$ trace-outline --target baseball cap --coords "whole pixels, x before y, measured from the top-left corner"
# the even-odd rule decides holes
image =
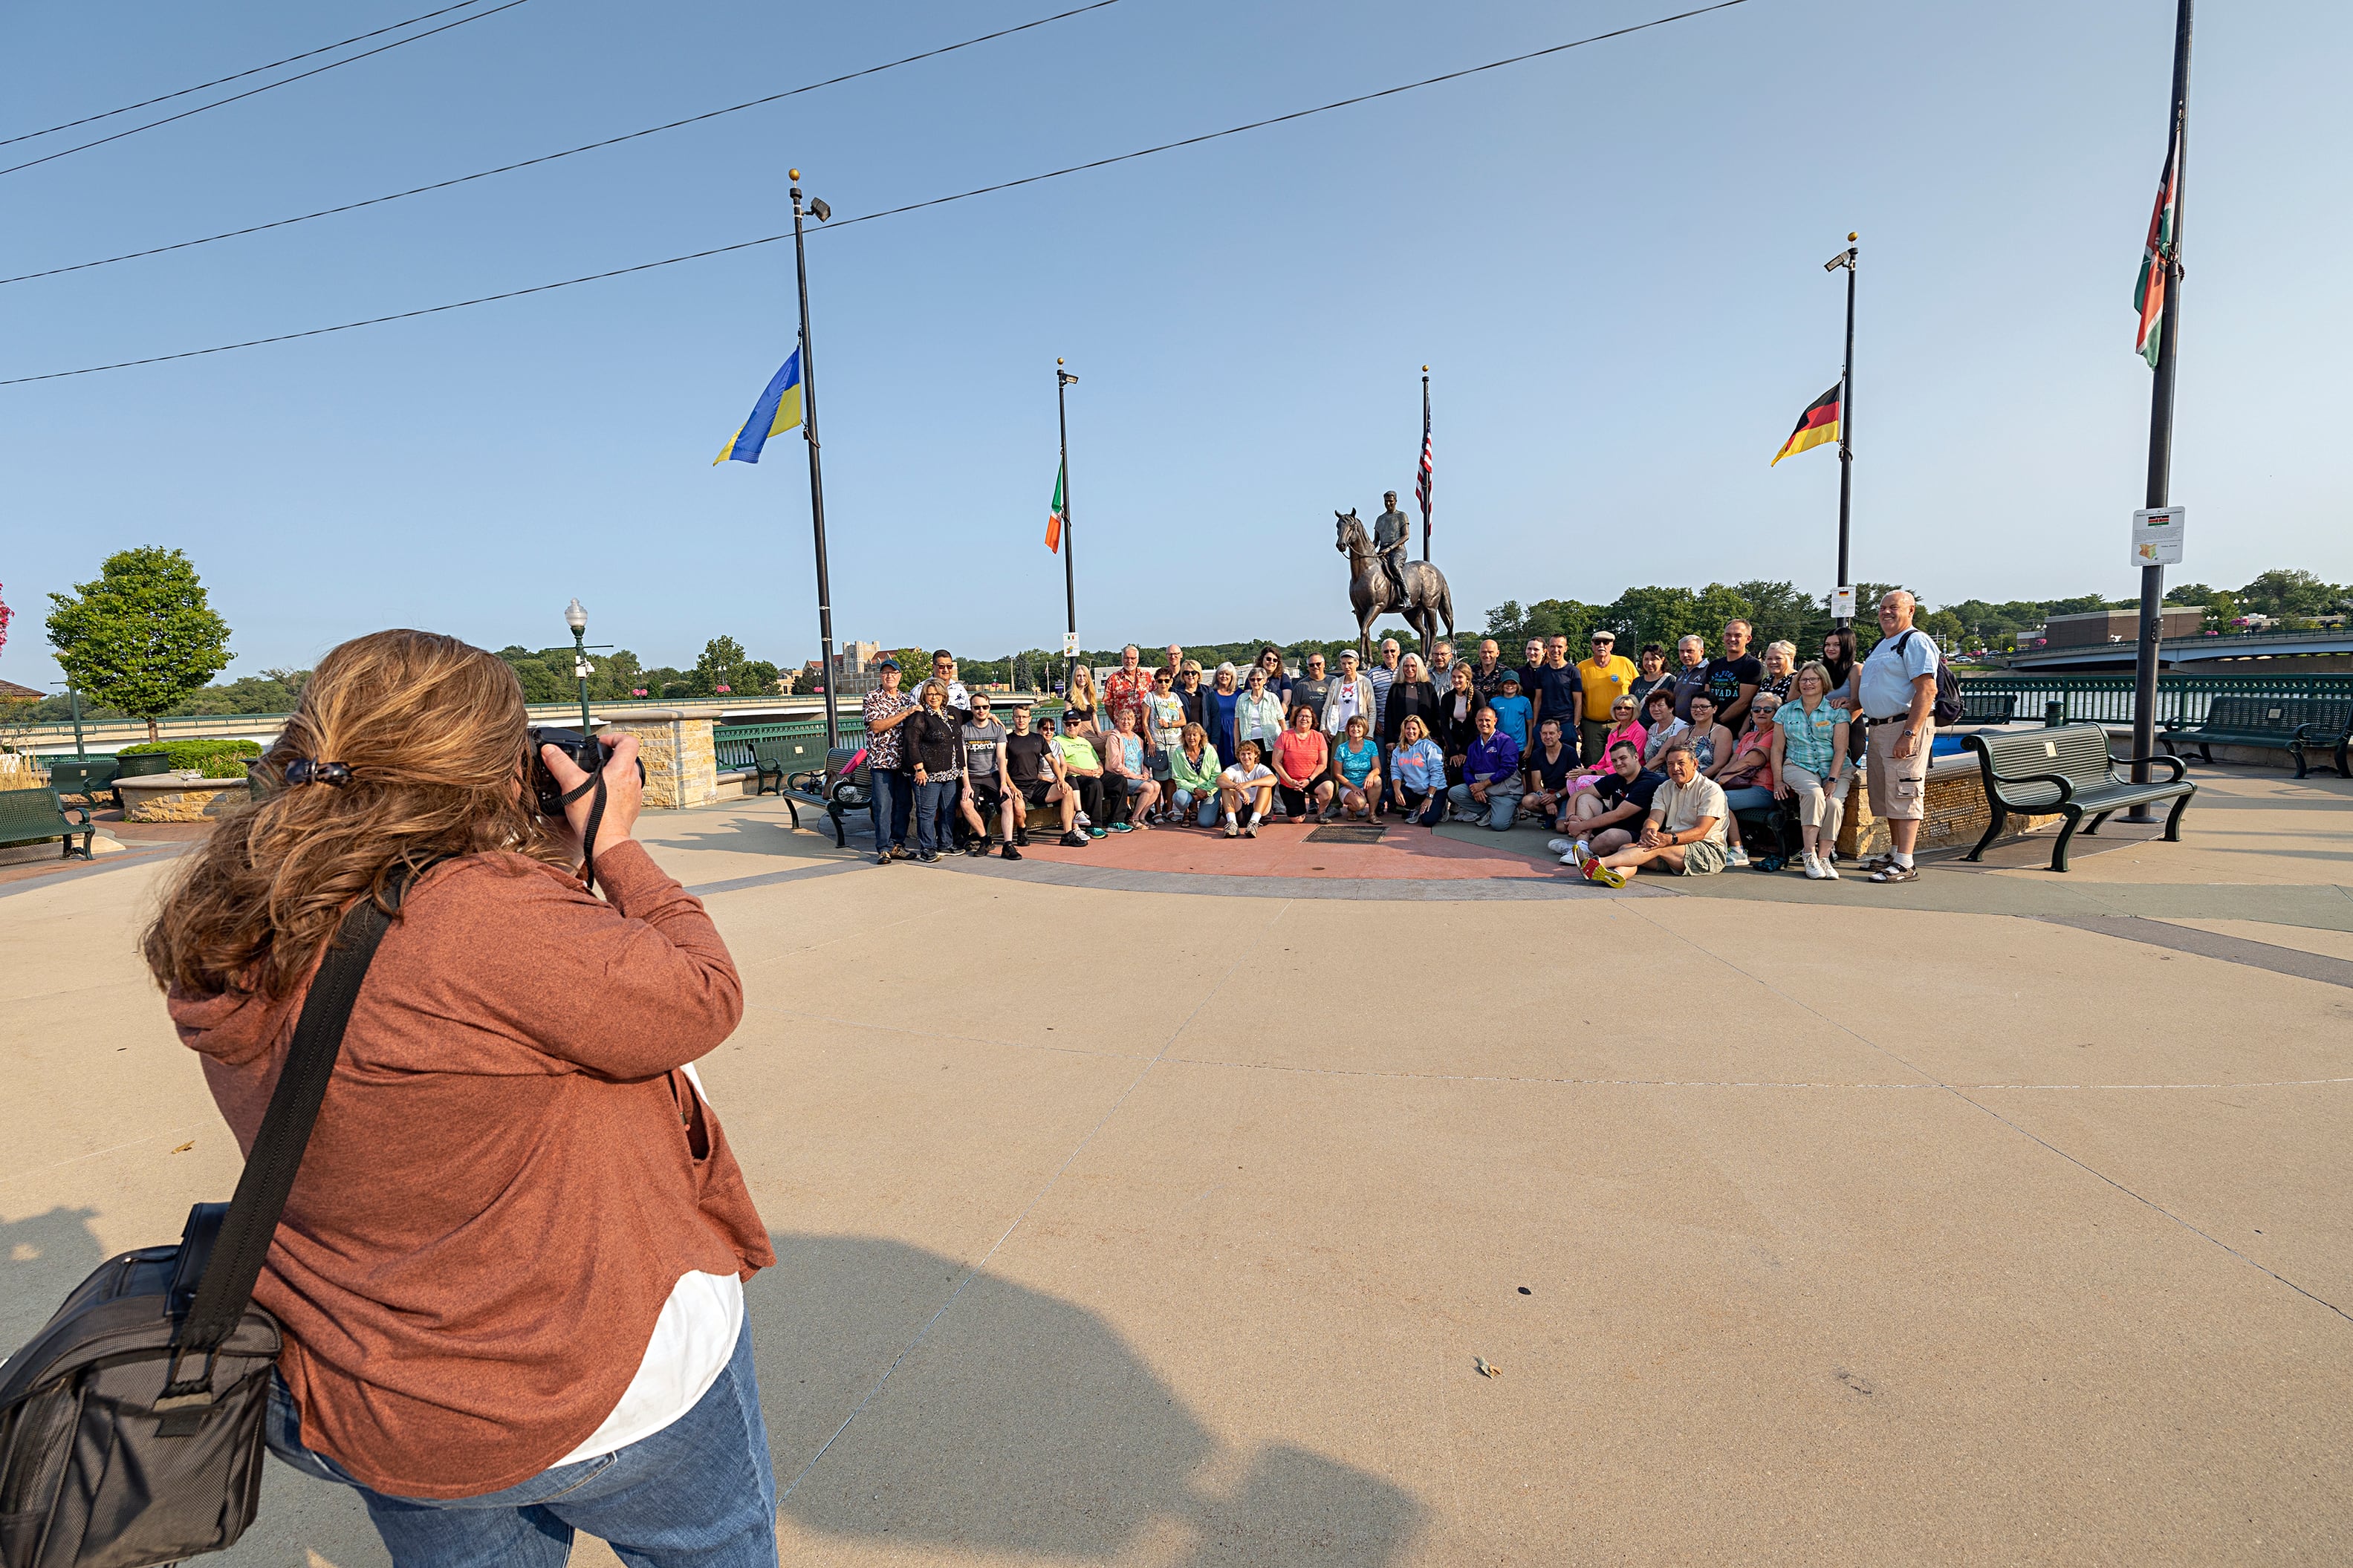
[[[886,657],[877,661],[875,668],[897,670],[902,668],[894,658]]]

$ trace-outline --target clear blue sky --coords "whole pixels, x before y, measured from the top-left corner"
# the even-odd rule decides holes
[[[1054,462],[1054,356],[1083,375],[1071,404],[1082,632],[1087,644],[1346,631],[1330,513],[1410,486],[1425,360],[1438,395],[1438,551],[1467,626],[1504,597],[1610,599],[1628,584],[1786,576],[1818,593],[1831,582],[1837,464],[1828,449],[1766,467],[1801,408],[1837,377],[1842,289],[1820,263],[1862,230],[1856,574],[1913,584],[1933,601],[2133,590],[2126,527],[2141,497],[2149,374],[2131,352],[2130,289],[2164,143],[2170,0],[1866,6],[1753,0],[1727,13],[1211,145],[821,237],[810,244],[838,635],[990,653],[1059,638],[1062,574],[1040,543]],[[0,389],[0,584],[19,615],[0,677],[46,683],[45,598],[132,544],[186,548],[236,631],[237,672],[309,662],[339,638],[391,624],[439,627],[489,646],[557,643],[567,597],[588,605],[595,638],[681,665],[721,631],[782,662],[816,652],[806,468],[797,439],[754,468],[708,465],[790,345],[790,247],[776,246],[506,304],[175,364]],[[790,163],[843,217],[1341,97],[1672,12],[1658,5],[1124,0],[1092,16],[627,147],[281,232],[0,289],[0,375],[59,370],[428,305],[777,232]],[[0,268],[9,274],[265,220],[624,132],[1050,13],[1054,0],[821,7],[535,0],[446,36],[0,182]],[[2340,73],[2353,52],[2353,6],[2297,1],[2204,9],[2195,68],[2177,498],[2192,508],[2187,579],[2233,584],[2274,564],[2353,577],[2345,511],[2353,467],[2336,308],[2353,241]],[[13,8],[0,24],[0,134],[37,128],[401,18],[422,4],[121,5]]]

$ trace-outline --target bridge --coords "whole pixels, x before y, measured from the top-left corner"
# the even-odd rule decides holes
[[[2219,673],[2257,673],[2241,661],[2264,660],[2276,669],[2291,659],[2297,670],[2353,670],[2353,628],[2341,627],[2321,631],[2253,632],[2165,638],[2159,644],[2160,665],[2163,668]],[[2015,671],[2130,668],[2136,660],[2136,645],[2130,640],[2026,650],[2009,657],[2009,668]]]
[[[824,710],[822,696],[782,698],[634,699],[590,701],[591,714],[599,719],[619,719],[633,710],[681,714],[728,725],[821,721]],[[249,739],[265,745],[279,733],[290,713],[168,716],[155,720],[158,739],[228,738]],[[81,726],[84,750],[110,752],[149,739],[145,720],[84,718]],[[24,749],[40,754],[72,754],[75,749],[74,726],[69,721],[32,726],[17,743]],[[580,705],[575,700],[528,705],[532,723],[542,725],[576,724]],[[844,696],[840,710],[846,728],[859,729],[861,699]]]

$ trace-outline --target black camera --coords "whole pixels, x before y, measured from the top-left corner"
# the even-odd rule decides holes
[[[541,748],[549,744],[557,748],[586,773],[600,773],[615,742],[598,740],[573,729],[534,726],[527,728],[527,757],[531,785],[538,811],[545,817],[560,819],[564,814],[564,787],[556,781],[544,762]],[[641,784],[645,776],[643,762],[638,760],[638,770]]]

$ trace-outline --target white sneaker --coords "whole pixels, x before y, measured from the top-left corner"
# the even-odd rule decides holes
[[[1092,826],[1092,820],[1088,814],[1082,810],[1075,813],[1075,825],[1081,827],[1088,827]]]
[[[1833,857],[1820,860],[1820,867],[1823,879],[1841,879],[1841,876],[1835,865]]]
[[[1818,857],[1813,851],[1809,850],[1803,854],[1803,870],[1807,879],[1823,879],[1824,872]]]
[[[1574,841],[1562,837],[1555,837],[1547,841],[1547,849],[1567,858],[1575,847]]]
[[[1240,827],[1234,816],[1229,814],[1224,818],[1224,836],[1229,838],[1240,837]]]
[[[1253,838],[1257,837],[1257,822],[1255,818],[1249,826],[1243,829],[1243,836]]]
[[[1569,843],[1567,851],[1561,856],[1561,864],[1580,868],[1592,857],[1588,845],[1583,839]]]
[[[1751,863],[1744,846],[1732,846],[1727,854],[1727,864],[1734,867],[1746,867]]]

